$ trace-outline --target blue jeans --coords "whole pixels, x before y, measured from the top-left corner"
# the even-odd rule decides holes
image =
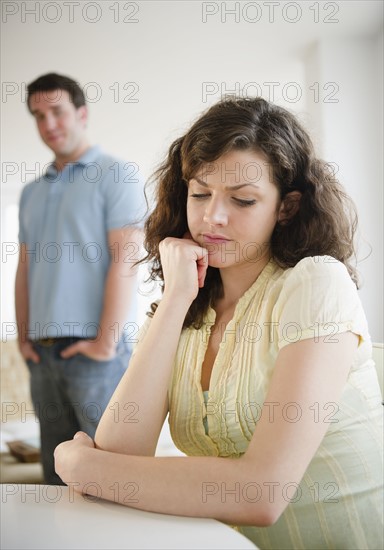
[[[71,439],[77,431],[82,430],[93,438],[100,418],[128,365],[131,353],[127,345],[122,341],[117,345],[116,355],[112,360],[104,361],[97,361],[80,354],[68,359],[61,358],[60,353],[63,349],[78,340],[78,338],[63,338],[48,347],[35,342],[34,346],[40,357],[40,362],[36,364],[27,359],[30,375],[31,395],[35,411],[40,423],[41,451],[41,460],[43,467],[44,477],[47,484],[64,484],[55,471],[54,466],[53,452],[57,445],[64,441]]]

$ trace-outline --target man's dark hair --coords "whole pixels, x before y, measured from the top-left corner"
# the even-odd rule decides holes
[[[76,81],[68,77],[54,73],[49,73],[39,77],[27,86],[27,102],[29,110],[31,111],[30,106],[30,99],[32,95],[39,92],[43,92],[59,90],[64,90],[68,92],[70,98],[76,109],[86,104],[84,93]]]

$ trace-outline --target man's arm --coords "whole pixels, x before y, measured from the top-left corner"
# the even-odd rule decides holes
[[[132,301],[136,287],[138,267],[134,264],[139,260],[143,237],[141,229],[129,227],[131,228],[112,230],[108,233],[108,242],[111,253],[111,265],[107,276],[104,295],[103,311],[100,320],[101,337],[100,340],[107,351],[108,350],[113,354],[123,331],[124,324],[127,320],[127,312]],[[116,331],[112,328],[114,326],[118,327]]]
[[[18,342],[20,351],[24,359],[30,359],[36,363],[39,362],[39,357],[34,349],[32,344],[28,337],[29,305],[28,280],[28,262],[25,243],[20,244],[19,260],[16,274],[15,289],[15,298],[16,318],[18,330]]]
[[[66,348],[61,354],[63,358],[68,358],[78,353],[82,354],[97,360],[108,360],[114,356],[116,347],[122,333],[124,324],[127,320],[127,312],[135,290],[138,269],[134,264],[138,260],[142,243],[142,232],[139,228],[130,227],[126,228],[116,229],[108,231],[108,238],[111,260],[104,288],[103,307],[99,323],[100,327],[98,339],[92,341],[88,340],[82,340]]]

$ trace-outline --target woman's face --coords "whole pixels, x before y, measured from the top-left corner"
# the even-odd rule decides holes
[[[270,239],[276,223],[280,204],[279,190],[272,180],[272,169],[263,154],[249,150],[232,150],[213,163],[203,166],[188,184],[187,215],[189,230],[193,239],[209,250],[209,266],[222,268],[255,264],[269,255]]]

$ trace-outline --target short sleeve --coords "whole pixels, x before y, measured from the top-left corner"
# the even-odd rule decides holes
[[[137,164],[133,162],[115,161],[112,163],[113,158],[105,172],[105,177],[103,183],[105,197],[106,213],[106,226],[107,230],[117,229],[125,226],[134,225],[142,228],[146,210],[146,204],[144,192],[144,182]]]
[[[337,260],[329,256],[318,256],[303,259],[293,268],[288,273],[272,313],[272,319],[277,335],[279,350],[291,343],[310,338],[316,339],[326,336],[328,342],[337,342],[337,335],[344,332],[351,331],[359,336],[359,345],[364,341],[369,340],[367,321],[355,286],[345,266]]]

